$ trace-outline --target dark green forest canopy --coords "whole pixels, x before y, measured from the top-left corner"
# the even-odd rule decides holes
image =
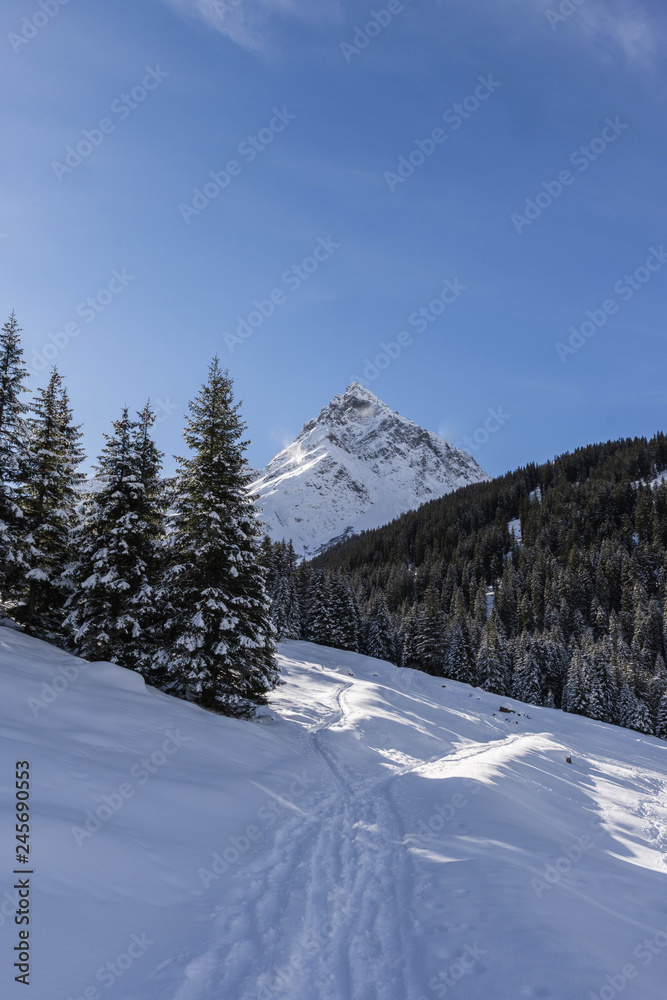
[[[515,547],[508,523],[520,517],[524,543],[518,556],[519,566],[547,553],[563,566],[576,561],[577,553],[608,540],[623,546],[629,554],[645,543],[664,551],[667,537],[665,486],[654,490],[644,484],[667,467],[667,438],[660,432],[651,439],[636,438],[586,446],[541,465],[531,464],[486,483],[475,484],[430,502],[385,526],[348,539],[313,560],[313,566],[352,574],[358,578],[377,577],[377,584],[397,567],[420,571],[418,590],[424,590],[438,573],[453,565],[466,591],[464,576],[472,574],[476,583],[490,584],[502,576],[507,554]]]

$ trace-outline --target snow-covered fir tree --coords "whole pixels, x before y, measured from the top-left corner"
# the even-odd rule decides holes
[[[588,707],[585,673],[581,655],[579,649],[575,648],[568,671],[566,684],[563,695],[563,709],[568,713],[586,715]]]
[[[456,592],[452,606],[447,637],[446,676],[465,683],[475,683],[477,673],[468,614],[462,594],[460,590]]]
[[[321,570],[315,570],[309,575],[305,593],[304,624],[304,638],[308,641],[332,647],[335,643],[335,626],[332,602],[331,582],[328,574]]]
[[[477,685],[489,692],[500,695],[507,695],[509,688],[509,677],[510,673],[509,652],[503,630],[496,613],[493,609],[483,628],[476,662],[477,670]]]
[[[369,617],[365,640],[365,646],[367,654],[378,659],[386,660],[393,663],[397,663],[395,628],[384,596],[380,595],[373,604]]]
[[[421,665],[417,656],[418,626],[419,613],[417,605],[412,604],[409,608],[404,609],[399,622],[400,644],[400,666],[420,669]]]
[[[72,632],[75,652],[86,658],[104,659],[141,672],[152,679],[156,618],[157,588],[159,581],[161,544],[164,535],[165,493],[161,475],[162,457],[149,433],[156,417],[148,404],[133,421],[126,407],[113,425],[113,433],[104,435],[106,442],[96,465],[96,490],[85,500],[82,520],[75,537],[78,558],[72,570],[75,592],[68,603],[69,612],[67,623]]]
[[[647,705],[642,699],[638,698],[627,682],[624,682],[621,689],[620,698],[620,725],[647,734],[651,734],[653,729]]]
[[[0,331],[0,601],[7,602],[15,596],[15,588],[19,586],[26,568],[25,557],[25,539],[26,533],[20,481],[26,458],[26,449],[24,415],[27,408],[21,398],[26,389],[24,383],[27,373],[20,341],[20,329],[13,312]]]
[[[346,579],[341,574],[334,575],[330,582],[333,618],[333,639],[335,647],[341,649],[353,652],[358,652],[360,648],[361,622],[360,611],[355,593]]]
[[[517,641],[516,661],[512,684],[512,694],[517,699],[531,704],[540,705],[542,701],[543,673],[543,666],[538,643],[531,639],[530,635],[524,633]]]
[[[655,730],[655,734],[660,738],[667,741],[667,691],[664,692],[660,700],[657,713],[657,718]]]
[[[432,586],[426,590],[421,608],[413,617],[414,635],[408,637],[408,650],[411,645],[410,657],[418,662],[424,670],[437,676],[444,676],[446,667],[446,625],[442,602],[437,589]],[[404,662],[406,659],[406,652],[404,652]]]
[[[297,559],[292,542],[281,541],[273,544],[266,535],[261,544],[260,562],[266,571],[266,588],[271,601],[271,616],[277,639],[300,639],[302,632],[302,618],[297,581]]]
[[[84,457],[80,428],[74,424],[68,397],[61,375],[54,369],[45,389],[38,390],[30,404],[30,414],[26,422],[28,450],[23,469],[25,542],[27,567],[22,607],[17,610],[17,618],[34,634],[53,639],[60,635],[65,614],[64,605],[73,587],[66,572],[73,555],[72,534],[78,520],[77,509],[80,499],[79,488],[85,476],[77,470]]]
[[[260,563],[261,530],[248,488],[250,479],[245,462],[245,426],[233,398],[233,384],[228,372],[221,369],[217,356],[209,367],[208,380],[190,406],[184,436],[191,453],[180,459],[175,483],[169,567],[162,597],[166,615],[162,628],[163,646],[155,660],[158,669],[164,672],[167,689],[212,710],[239,717],[252,715],[257,706],[265,704],[269,693],[279,680],[275,663],[273,627],[270,618],[270,602],[265,589],[265,572]]]

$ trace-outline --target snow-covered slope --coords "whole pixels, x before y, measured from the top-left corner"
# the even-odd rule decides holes
[[[470,455],[450,445],[442,438],[394,412],[369,390],[354,382],[343,395],[337,395],[315,419],[306,424],[293,443],[275,457],[252,486],[252,492],[259,496],[265,524],[272,539],[291,538],[299,555],[311,556],[334,540],[384,524],[427,501],[469,484],[489,479]]]
[[[32,774],[31,984],[38,1000],[362,1000],[520,1000],[526,996],[567,1000],[620,994],[628,1000],[664,1000],[667,947],[667,743],[586,719],[521,704],[357,655],[296,642],[280,646],[285,685],[276,692],[270,713],[254,724],[221,719],[144,687],[138,676],[108,664],[87,664],[9,629],[0,629],[1,845],[0,921],[2,1000],[25,997],[29,991],[13,981],[14,914],[14,762],[29,760]]]

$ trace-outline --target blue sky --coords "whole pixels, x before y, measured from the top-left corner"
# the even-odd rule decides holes
[[[216,350],[233,375],[252,442],[249,460],[259,468],[354,377],[399,411],[456,442],[473,439],[479,464],[493,474],[596,440],[665,430],[665,301],[667,233],[665,205],[665,14],[659,3],[624,0],[478,0],[297,3],[292,0],[116,0],[112,5],[98,0],[5,0],[1,11],[2,136],[0,202],[0,313],[16,310],[32,369],[55,362],[65,375],[91,458],[123,404],[138,409],[149,394],[161,410],[156,435],[167,456],[181,452],[182,415]]]

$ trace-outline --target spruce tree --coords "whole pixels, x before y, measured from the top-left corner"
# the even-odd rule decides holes
[[[414,613],[411,631],[406,638],[406,648],[404,652],[404,662],[409,666],[409,659],[415,659],[425,671],[436,676],[444,676],[446,667],[446,626],[442,603],[435,587],[429,587],[424,596],[424,600],[420,609]]]
[[[366,651],[369,656],[395,663],[397,662],[395,629],[384,596],[380,595],[374,602],[369,619],[366,641]]]
[[[77,508],[80,499],[79,488],[85,476],[77,471],[84,458],[80,428],[72,423],[72,414],[62,377],[54,368],[46,388],[39,390],[32,401],[27,426],[28,453],[23,470],[25,497],[26,555],[27,567],[24,603],[17,615],[32,634],[54,639],[61,637],[65,601],[71,591],[71,584],[66,573],[72,554],[72,533],[78,521]]]
[[[20,396],[27,391],[23,381],[27,375],[27,369],[23,361],[23,351],[20,344],[20,330],[13,312],[0,331],[0,601],[7,601],[12,598],[26,568],[24,539],[26,534],[23,505],[24,500],[20,487],[21,474],[26,462],[26,451],[24,414],[27,408]]]
[[[456,593],[452,603],[450,620],[447,638],[446,669],[446,676],[461,682],[474,684],[476,680],[477,669],[472,644],[468,614],[464,603],[462,594],[460,590]]]
[[[656,736],[664,740],[667,740],[667,691],[665,691],[662,696],[659,703],[657,715],[657,719],[655,731]]]
[[[228,372],[221,369],[217,356],[209,367],[208,380],[191,405],[183,435],[191,453],[180,459],[174,490],[173,529],[170,538],[170,563],[165,586],[165,601],[168,611],[163,630],[165,642],[156,659],[157,667],[166,671],[166,686],[175,693],[212,710],[239,717],[251,717],[256,707],[263,704],[278,681],[268,595],[265,590],[265,573],[259,561],[261,530],[248,488],[250,480],[244,457],[248,442],[243,440],[245,426],[233,398],[233,384]]]
[[[476,660],[477,672],[477,685],[489,692],[500,695],[508,695],[509,683],[509,668],[507,643],[495,610],[492,610],[490,617],[484,626]]]
[[[418,612],[416,604],[402,611],[399,627],[400,639],[399,643],[400,649],[400,666],[405,667],[421,668],[421,664],[418,659],[416,651],[416,644],[418,636]]]
[[[74,649],[82,657],[107,660],[141,672],[152,681],[155,633],[158,627],[156,608],[160,566],[161,543],[164,533],[165,492],[160,476],[162,456],[149,435],[155,416],[147,403],[136,421],[131,420],[127,407],[113,424],[113,433],[104,435],[106,442],[96,465],[97,491],[86,497],[82,522],[75,538],[79,556],[72,573],[76,590],[69,602],[68,625],[74,633]]]
[[[360,614],[356,596],[349,583],[341,574],[336,574],[331,581],[331,594],[332,602],[334,643],[337,648],[353,652],[358,652],[360,647]]]
[[[588,708],[585,679],[582,660],[579,649],[575,647],[567,676],[567,680],[563,694],[563,708],[567,713],[586,715]]]
[[[301,611],[296,583],[293,575],[281,575],[277,582],[272,603],[271,618],[276,631],[276,639],[297,640],[301,638],[302,630]]]
[[[517,660],[512,683],[512,693],[515,698],[526,703],[538,705],[542,704],[543,672],[543,665],[541,661],[539,646],[528,634],[524,633],[517,642]]]
[[[316,570],[311,573],[306,592],[306,605],[304,615],[304,635],[306,640],[322,645],[334,646],[336,637],[332,603],[331,583],[327,574],[321,570]]]
[[[651,734],[653,730],[647,705],[642,699],[638,698],[626,681],[622,686],[620,701],[620,725],[647,734]]]

